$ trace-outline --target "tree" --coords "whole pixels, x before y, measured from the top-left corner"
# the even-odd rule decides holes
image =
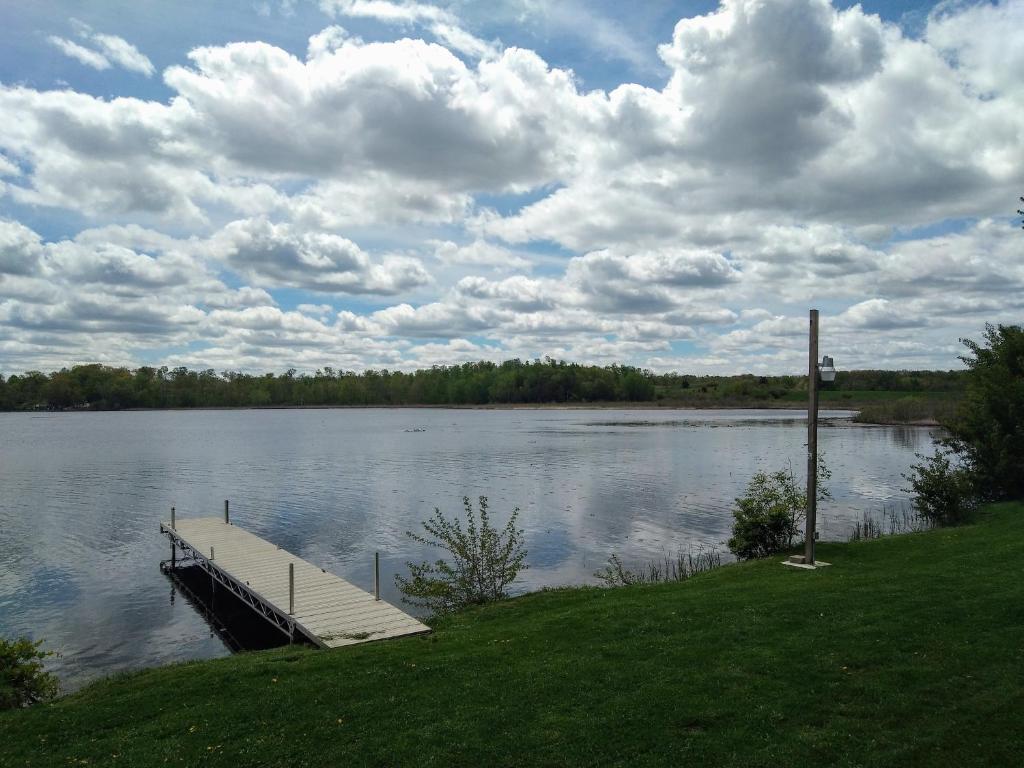
[[[426,608],[437,614],[448,613],[465,607],[497,601],[508,597],[506,589],[527,566],[524,562],[527,552],[524,547],[524,532],[515,528],[519,512],[517,507],[502,530],[495,529],[490,523],[487,497],[481,496],[478,501],[479,515],[475,511],[469,497],[463,498],[466,527],[456,518],[450,521],[436,507],[432,517],[422,524],[427,537],[407,530],[406,535],[418,543],[445,550],[451,554],[451,563],[441,558],[433,563],[406,563],[412,576],[408,579],[396,574],[395,583],[403,595],[403,602]]]
[[[58,682],[56,676],[44,670],[43,661],[54,653],[40,649],[41,642],[33,642],[27,639],[7,640],[0,638],[0,710],[24,707],[39,702],[50,700],[56,696],[58,689]]]
[[[944,425],[950,434],[943,444],[958,455],[973,479],[975,489],[979,497],[986,500],[1024,499],[1024,327],[986,324],[984,343],[961,339],[971,354],[960,357],[968,369],[966,397],[952,420]]]
[[[807,494],[798,484],[791,468],[768,474],[759,471],[752,477],[743,496],[736,499],[732,537],[726,542],[730,550],[739,559],[759,558],[792,548],[800,532],[800,526],[806,517]],[[824,482],[832,476],[820,455],[818,461],[818,500],[823,501],[831,496]]]
[[[974,486],[974,479],[969,469],[950,460],[954,457],[953,451],[939,449],[932,457],[917,456],[924,462],[912,466],[910,474],[903,476],[910,482],[914,509],[923,517],[935,525],[942,526],[958,525],[969,520],[977,505],[977,496]]]

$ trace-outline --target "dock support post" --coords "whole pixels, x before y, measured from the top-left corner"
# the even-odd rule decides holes
[[[170,564],[170,570],[174,570],[176,566],[176,545],[173,536],[170,536],[170,547],[171,551]],[[172,530],[175,530],[176,524],[175,516],[176,514],[175,507],[171,506],[171,520],[170,525]]]
[[[229,515],[229,500],[225,499],[224,502],[224,520],[225,524],[230,524]]]
[[[380,582],[379,559],[379,552],[375,552],[374,561],[374,574],[375,596],[375,600],[380,601]]]
[[[289,615],[294,615],[294,563],[289,563]]]
[[[212,562],[215,558],[215,549],[212,545],[210,551],[210,559]]]

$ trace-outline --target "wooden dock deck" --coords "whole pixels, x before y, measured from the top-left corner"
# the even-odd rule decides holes
[[[430,632],[428,627],[394,606],[254,534],[218,518],[175,519],[161,524],[160,530],[171,538],[172,558],[168,563],[174,569],[178,553],[206,571],[218,582],[293,639],[301,634],[320,647],[331,648],[384,639]]]

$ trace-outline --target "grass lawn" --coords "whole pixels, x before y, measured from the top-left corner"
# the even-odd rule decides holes
[[[819,554],[835,566],[810,573],[782,567],[777,559],[723,568],[678,585],[547,591],[456,616],[439,623],[433,635],[330,652],[287,649],[169,667],[104,681],[48,706],[0,715],[0,766],[124,765],[280,766],[418,765],[999,766],[1021,765],[1024,736],[1024,504],[994,506],[973,526],[856,543],[820,545]]]

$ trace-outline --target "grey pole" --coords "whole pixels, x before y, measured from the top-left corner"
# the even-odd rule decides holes
[[[176,522],[175,518],[176,514],[175,508],[176,507],[172,506],[171,511],[171,528],[173,531],[176,527]]]
[[[375,552],[374,560],[375,600],[380,601],[380,583],[379,560],[379,552]]]
[[[809,391],[808,416],[806,514],[805,527],[805,549],[804,562],[808,565],[815,565],[816,504],[817,484],[817,433],[818,411],[818,372],[817,367],[818,345],[819,313],[818,309],[810,309],[809,357],[809,372],[808,387]]]
[[[212,562],[215,558],[215,549],[212,545],[211,548],[211,552],[210,559]]]
[[[289,615],[294,615],[294,563],[289,563]]]
[[[225,524],[230,524],[229,519],[229,500],[225,499],[224,502],[224,520]]]

